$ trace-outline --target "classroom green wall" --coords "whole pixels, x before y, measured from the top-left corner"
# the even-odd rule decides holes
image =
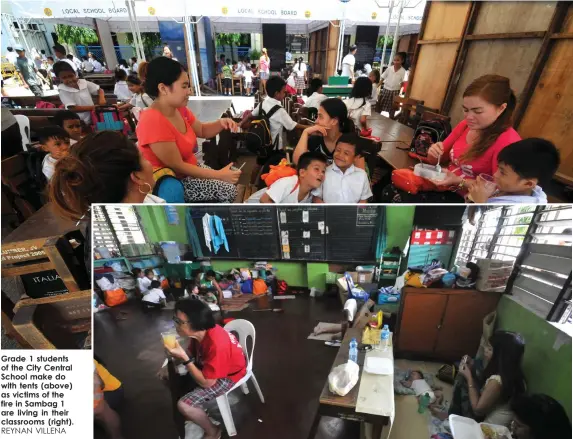
[[[173,241],[184,243],[188,242],[185,224],[185,206],[177,206],[180,221],[178,225],[169,225],[163,206],[138,206],[137,210],[140,217],[141,223],[150,242]],[[316,288],[324,292],[326,286],[326,274],[329,270],[328,263],[318,262],[297,262],[269,261],[279,270],[280,278],[285,280],[289,285],[301,287]],[[387,247],[397,246],[403,249],[412,229],[415,206],[386,206]],[[251,261],[241,260],[232,260],[212,259],[211,263],[216,271],[226,271],[238,267],[251,267]]]
[[[496,328],[521,333],[525,339],[526,346],[523,364],[523,369],[527,382],[529,393],[544,393],[558,400],[563,405],[571,420],[572,398],[571,392],[572,376],[572,356],[571,337],[562,332],[562,331],[516,302],[510,296],[503,296],[497,308],[498,314]],[[563,340],[562,344],[556,346],[556,340],[558,336]]]
[[[176,208],[179,214],[179,224],[175,225],[168,224],[164,206],[137,206],[137,211],[140,217],[141,223],[150,242],[171,241],[176,241],[182,243],[187,243],[188,241],[185,225],[185,206],[177,206]]]

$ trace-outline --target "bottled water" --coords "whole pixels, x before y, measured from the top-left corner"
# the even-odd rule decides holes
[[[383,350],[387,350],[389,346],[389,341],[390,333],[388,325],[384,325],[382,330],[381,332],[381,336],[380,345]]]
[[[356,340],[356,338],[353,338],[350,343],[349,354],[349,360],[358,363],[358,344]]]

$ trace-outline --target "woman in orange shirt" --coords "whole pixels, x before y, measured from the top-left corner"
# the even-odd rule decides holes
[[[215,170],[203,165],[198,165],[195,154],[197,150],[197,137],[212,138],[225,129],[236,131],[238,125],[228,117],[213,122],[201,123],[187,107],[190,90],[189,76],[182,65],[178,62],[165,57],[158,57],[149,63],[145,83],[145,90],[154,100],[153,104],[141,114],[137,129],[138,144],[144,158],[150,162],[154,169],[165,167],[172,169],[183,183],[186,202],[233,202],[237,194],[236,185],[242,172],[232,167],[232,163],[220,170]]]

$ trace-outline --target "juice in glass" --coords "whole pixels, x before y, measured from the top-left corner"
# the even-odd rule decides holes
[[[169,348],[172,349],[176,347],[176,340],[177,334],[174,332],[166,332],[168,333],[163,333],[161,334],[163,338],[164,345]]]

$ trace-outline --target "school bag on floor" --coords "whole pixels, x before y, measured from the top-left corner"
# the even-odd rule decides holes
[[[270,127],[270,119],[276,112],[282,108],[280,105],[275,105],[267,114],[262,108],[262,103],[259,106],[259,115],[251,122],[245,137],[246,148],[259,157],[269,157],[274,149],[278,149],[279,133],[273,143]]]
[[[429,121],[420,121],[415,131],[410,147],[409,156],[420,160],[424,162],[428,162],[428,151],[431,145],[438,142],[443,142],[452,131],[450,123],[439,119],[434,119]]]

